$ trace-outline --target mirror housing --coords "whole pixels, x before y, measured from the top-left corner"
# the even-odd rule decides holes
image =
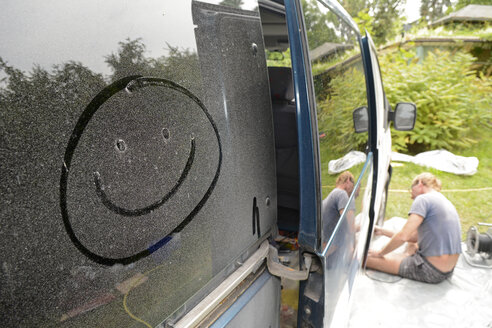
[[[353,119],[355,132],[358,133],[367,132],[368,130],[368,108],[365,106],[357,108],[353,110]]]
[[[402,102],[397,104],[394,111],[387,112],[389,113],[388,120],[393,122],[394,128],[399,131],[408,131],[413,130],[416,121],[417,111],[416,105],[414,103]]]

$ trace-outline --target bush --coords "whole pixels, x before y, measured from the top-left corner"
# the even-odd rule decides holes
[[[398,102],[414,102],[417,106],[417,121],[413,131],[403,132],[392,130],[393,148],[398,151],[408,151],[412,153],[433,149],[442,149],[453,150],[467,147],[479,140],[479,131],[491,128],[492,80],[482,75],[477,76],[476,72],[470,69],[474,61],[473,57],[465,52],[457,51],[452,53],[447,51],[437,51],[427,54],[424,60],[419,60],[414,53],[403,50],[389,54],[380,57],[381,69],[386,93],[390,104],[394,105]]]
[[[474,62],[474,57],[462,51],[451,52],[438,50],[429,54],[421,61],[414,53],[402,49],[379,56],[386,96],[394,107],[398,102],[414,102],[417,106],[417,121],[413,131],[396,131],[392,128],[393,149],[402,152],[416,153],[427,150],[438,149],[452,150],[465,148],[480,140],[481,131],[492,128],[492,78],[477,73],[470,68]],[[344,153],[350,150],[363,148],[367,140],[367,134],[354,134],[352,112],[356,107],[366,105],[365,88],[356,86],[366,86],[360,71],[353,67],[331,79],[324,95],[325,99],[318,102],[318,123],[320,132],[329,131],[331,137],[321,141],[321,146],[325,143],[329,143],[329,148],[338,153]]]
[[[318,90],[318,94],[322,94],[325,98],[324,102],[318,100],[318,124],[319,132],[327,132],[327,138],[321,139],[320,148],[328,147],[333,153],[343,154],[351,150],[364,150],[367,140],[367,133],[354,134],[352,113],[355,108],[362,106],[367,106],[366,90],[364,76],[359,68],[353,67],[348,69],[344,72],[336,75],[329,80],[328,87],[324,88],[325,93]],[[322,81],[322,75],[315,79],[315,85],[317,80]],[[320,89],[319,84],[316,88]]]

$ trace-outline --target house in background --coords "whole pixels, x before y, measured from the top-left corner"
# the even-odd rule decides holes
[[[339,55],[344,52],[353,48],[353,46],[348,44],[336,43],[324,42],[321,46],[317,47],[309,52],[312,61],[321,61],[326,60],[335,55]]]
[[[474,69],[484,72],[487,75],[492,75],[492,5],[469,5],[461,9],[437,20],[431,23],[429,26],[431,36],[410,36],[403,41],[394,43],[383,47],[383,51],[390,51],[398,47],[415,48],[418,57],[423,58],[429,53],[437,49],[446,50],[456,50],[460,49],[468,52],[476,58]],[[482,37],[478,35],[478,31],[485,32],[485,38],[481,32]],[[459,33],[468,29],[468,33]],[[477,30],[477,34],[473,35],[473,30]],[[447,29],[448,33],[441,33]]]
[[[408,49],[415,49],[416,53],[419,58],[425,58],[428,53],[437,49],[450,51],[457,50],[464,50],[473,55],[476,59],[473,69],[484,72],[487,75],[492,75],[492,5],[469,5],[461,9],[435,21],[429,25],[429,30],[422,36],[403,33],[401,41],[388,44],[379,49],[383,52],[393,51],[401,47]],[[317,74],[322,76],[321,81],[328,83],[331,75],[338,70],[345,69],[353,64],[355,58],[348,56],[347,59],[332,66],[322,66],[322,63],[328,63],[333,57],[342,56],[350,51],[350,47],[346,45],[338,43],[324,43],[324,44],[310,51],[311,60],[315,63],[319,64],[321,69],[317,70]],[[481,31],[485,31],[486,37],[475,35],[472,33],[455,33],[452,31],[461,31],[467,29]],[[406,33],[414,26],[418,24],[418,20],[409,24],[405,24],[404,29]],[[447,34],[441,32],[448,30]]]
[[[433,28],[441,25],[446,25],[455,23],[482,24],[489,22],[492,22],[492,5],[469,5],[461,9],[446,16],[441,18],[430,24]]]

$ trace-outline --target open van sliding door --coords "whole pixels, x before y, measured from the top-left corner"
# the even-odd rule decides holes
[[[367,32],[365,36],[361,38],[361,45],[364,68],[367,73],[367,87],[368,99],[369,129],[370,137],[369,148],[374,154],[374,163],[376,168],[373,173],[373,192],[370,211],[371,215],[369,230],[370,235],[375,224],[384,220],[384,211],[387,199],[387,188],[391,177],[390,173],[391,137],[390,126],[388,118],[388,113],[389,109],[385,97],[381,74],[375,46],[369,34]],[[366,243],[364,255],[366,255],[370,245],[371,236],[368,234]],[[365,263],[365,257],[363,262]]]
[[[316,253],[318,261],[312,268],[308,280],[300,283],[298,315],[298,327],[341,327],[348,317],[350,294],[363,260],[366,241],[370,233],[369,216],[374,197],[373,193],[375,164],[371,150],[371,129],[364,135],[356,135],[353,130],[352,111],[368,104],[366,73],[361,52],[361,37],[356,25],[338,3],[331,1],[308,1],[286,0],[285,4],[291,50],[297,109],[297,125],[299,137],[300,179],[301,190],[300,205],[301,216],[299,238],[300,250]],[[350,169],[355,178],[355,184],[344,212],[339,219],[323,206],[323,201],[335,187],[335,176],[328,172],[328,161],[341,157],[351,150],[363,151],[366,155],[366,161]],[[325,16],[328,22],[320,29],[313,16]],[[377,115],[370,115],[370,126]]]

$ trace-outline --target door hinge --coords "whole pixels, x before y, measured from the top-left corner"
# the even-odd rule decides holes
[[[308,278],[311,266],[313,259],[312,260],[313,255],[308,253],[303,253],[305,268],[302,270],[297,270],[284,265],[280,263],[278,256],[278,250],[273,246],[269,244],[269,250],[267,258],[267,265],[268,269],[271,274],[276,276],[293,280],[305,280]]]

